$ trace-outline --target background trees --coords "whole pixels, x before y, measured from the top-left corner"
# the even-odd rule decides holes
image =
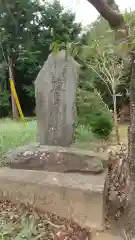
[[[7,0],[0,3],[0,62],[4,68],[5,75],[1,74],[0,79],[1,93],[1,103],[0,116],[4,116],[7,112],[8,107],[8,113],[10,112],[9,103],[10,98],[5,97],[10,93],[9,89],[8,74],[8,56],[12,61],[12,68],[16,85],[17,90],[23,110],[25,114],[30,115],[33,113],[34,105],[34,101],[33,82],[35,79],[39,70],[42,66],[48,55],[51,50],[51,45],[53,41],[58,43],[65,43],[69,41],[76,41],[81,30],[81,25],[76,23],[75,22],[75,16],[70,12],[65,12],[61,5],[56,0],[52,5],[48,3],[41,5],[38,0],[27,0],[17,0],[13,2]],[[3,100],[6,107],[3,111],[3,106],[2,102]],[[53,30],[53,40],[52,39],[52,28]]]

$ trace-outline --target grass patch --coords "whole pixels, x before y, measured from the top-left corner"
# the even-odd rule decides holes
[[[31,142],[36,142],[37,138],[36,123],[36,121],[31,121],[23,123],[24,122],[17,122],[9,119],[5,119],[0,121],[0,155],[2,155],[4,154],[11,149],[21,146]]]
[[[21,146],[34,142],[38,141],[37,132],[37,127],[36,120],[28,119],[25,123],[20,121],[17,122],[10,119],[4,119],[0,120],[0,156],[4,156],[3,155],[10,150],[15,148]],[[98,143],[103,140],[100,139],[92,133],[91,129],[84,126],[78,126],[76,130],[76,135],[75,140],[73,144],[73,147],[77,147],[85,149],[93,149],[97,143]],[[126,138],[127,134],[126,135],[127,130],[127,126],[123,125],[121,126],[120,127],[120,134],[122,138]]]
[[[0,120],[0,153],[1,157],[3,155],[10,150],[15,148],[21,146],[34,142],[38,141],[37,134],[37,127],[36,120],[30,120],[24,123],[20,121],[17,122],[10,119],[2,119],[4,120]],[[76,139],[74,144],[73,145],[73,146],[82,148],[89,149],[90,147],[97,139],[94,135],[91,130],[83,126],[79,126],[76,130]]]
[[[76,134],[75,143],[74,141],[73,146],[81,148],[89,149],[93,147],[93,146],[97,140],[97,137],[92,133],[91,129],[86,127],[82,125],[80,126],[78,126],[76,130]]]

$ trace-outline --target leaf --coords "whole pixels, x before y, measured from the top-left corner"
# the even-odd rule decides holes
[[[20,240],[24,239],[27,240],[31,240],[32,238],[32,233],[34,230],[35,221],[33,216],[31,216],[25,221],[24,221],[22,230],[21,231],[14,239],[15,240]]]
[[[0,224],[0,238],[4,240],[4,236],[8,236],[12,233],[12,229],[11,226],[4,221],[3,223],[3,220]]]

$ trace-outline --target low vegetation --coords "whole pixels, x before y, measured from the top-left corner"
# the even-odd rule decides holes
[[[0,121],[0,154],[2,155],[8,151],[9,150],[31,142],[36,142],[37,138],[36,127],[36,122],[34,121],[23,122],[19,122],[13,121],[9,119],[5,119]]]
[[[19,121],[17,122],[10,119],[4,119],[0,121],[0,155],[1,157],[8,151],[17,147],[25,145],[30,143],[34,143],[39,141],[37,131],[37,127],[36,120],[31,120],[24,122]],[[83,125],[78,125],[76,129],[76,133],[75,138],[73,144],[74,147],[78,147],[91,150],[96,146],[94,145],[99,145],[102,143],[103,145],[107,143],[106,139],[101,137],[101,135],[95,134],[92,131],[90,127],[87,127]],[[127,126],[125,125],[121,125],[120,128],[120,136],[122,141],[127,142]],[[114,135],[112,134],[111,134],[108,140]],[[99,120],[99,127],[101,123]]]
[[[17,122],[10,119],[5,119],[0,121],[0,155],[2,156],[8,151],[17,147],[25,145],[29,143],[33,143],[38,142],[37,125],[35,120],[32,120],[24,122],[19,121]],[[77,145],[82,146],[86,148],[90,148],[90,144],[92,144],[97,138],[92,132],[90,129],[83,126],[78,126],[76,130],[75,146]]]

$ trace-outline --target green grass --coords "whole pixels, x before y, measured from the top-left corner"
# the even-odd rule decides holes
[[[2,155],[8,151],[9,150],[26,144],[31,142],[35,142],[37,138],[36,123],[36,121],[31,121],[25,122],[27,123],[13,121],[9,119],[5,119],[0,121],[0,155]]]
[[[32,142],[36,142],[37,140],[37,125],[35,120],[28,120],[28,121],[24,123],[20,121],[18,122],[14,121],[10,119],[2,119],[4,120],[0,120],[0,155],[2,156],[7,152],[10,150],[20,146],[22,146]],[[72,146],[84,148],[86,149],[90,149],[91,144],[96,141],[96,139],[92,132],[88,129],[82,126],[81,126],[76,129],[76,139],[74,144]]]
[[[97,143],[97,137],[92,133],[91,129],[87,128],[84,126],[78,126],[76,130],[76,138],[74,144],[73,142],[73,146],[81,148],[88,149],[92,148],[95,143],[96,141]]]
[[[28,119],[25,123],[20,121],[17,122],[10,119],[4,119],[0,120],[0,156],[2,156],[7,152],[10,150],[15,148],[21,146],[34,142],[38,141],[37,132],[37,127],[36,120]],[[74,147],[79,147],[85,149],[93,149],[94,146],[98,143],[99,143],[101,139],[97,139],[97,137],[93,134],[91,130],[83,126],[79,126],[76,130],[76,138],[74,143],[73,144]],[[127,125],[120,125],[119,128],[121,139],[123,142],[127,141]]]

